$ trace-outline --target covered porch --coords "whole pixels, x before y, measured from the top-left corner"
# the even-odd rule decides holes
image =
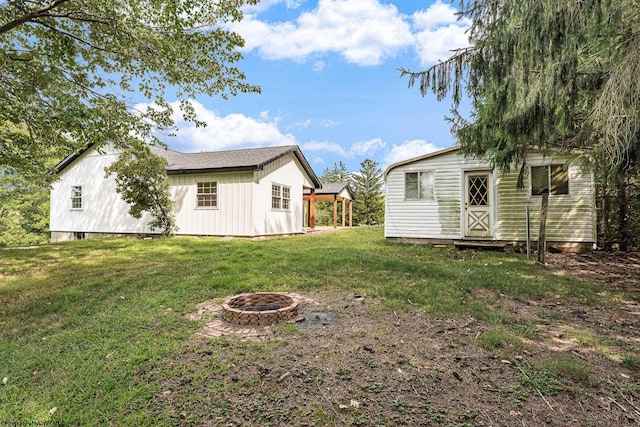
[[[306,226],[312,229],[316,228],[316,201],[333,201],[333,227],[338,228],[338,203],[342,203],[341,227],[347,227],[347,220],[346,215],[348,203],[348,227],[352,228],[353,203],[354,195],[348,184],[344,182],[332,182],[330,183],[322,183],[322,188],[316,189],[304,189],[303,201],[307,202],[307,207],[304,222]]]

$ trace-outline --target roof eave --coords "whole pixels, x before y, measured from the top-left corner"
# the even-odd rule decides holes
[[[258,170],[263,168],[258,165],[248,165],[246,166],[229,167],[211,168],[182,169],[167,169],[167,175],[184,175],[188,174],[209,173],[236,172],[244,172]]]
[[[459,150],[461,148],[458,146],[451,147],[440,150],[423,155],[415,157],[402,161],[393,164],[387,167],[383,175],[384,182],[387,178],[387,177],[391,170],[397,167],[412,163],[445,154]]]

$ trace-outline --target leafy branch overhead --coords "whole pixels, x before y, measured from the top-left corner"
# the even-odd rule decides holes
[[[225,97],[242,92],[260,92],[259,87],[245,83],[245,75],[234,65],[242,58],[238,48],[245,44],[240,36],[224,28],[225,23],[242,19],[240,7],[258,0],[196,0],[185,2],[155,2],[127,0],[68,0],[36,1],[10,0],[0,5],[0,111],[0,166],[26,174],[42,175],[47,166],[40,153],[54,149],[61,158],[90,144],[100,147],[109,141],[119,145],[148,142],[160,144],[152,135],[153,130],[167,131],[173,128],[172,111],[166,98],[169,85],[181,102],[185,119],[197,120],[188,100],[200,94]],[[147,111],[135,111],[132,99],[134,93],[143,94],[156,107]]]

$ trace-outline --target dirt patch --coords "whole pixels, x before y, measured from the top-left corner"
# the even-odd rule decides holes
[[[403,310],[391,310],[382,299],[359,295],[301,295],[301,313],[320,310],[338,314],[333,324],[298,325],[294,322],[268,327],[258,341],[244,339],[249,335],[234,331],[211,338],[199,334],[175,360],[148,375],[163,377],[164,388],[155,398],[153,407],[162,408],[181,425],[229,426],[242,425],[308,426],[325,425],[416,425],[437,426],[640,425],[640,342],[638,292],[639,263],[636,253],[626,259],[616,255],[591,257],[551,254],[548,265],[559,273],[597,282],[604,290],[625,290],[631,297],[613,308],[569,303],[561,300],[515,301],[504,295],[495,295],[494,306],[513,323],[502,326],[472,318],[437,318],[413,305]],[[203,304],[194,320],[205,320],[207,326],[216,321],[215,305]]]

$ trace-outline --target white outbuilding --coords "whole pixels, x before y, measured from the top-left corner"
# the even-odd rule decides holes
[[[492,169],[487,160],[463,156],[457,146],[396,163],[388,167],[384,174],[386,186],[385,236],[388,240],[432,244],[452,244],[462,246],[526,246],[528,222],[530,241],[538,241],[542,193],[549,193],[546,226],[546,246],[569,251],[590,251],[596,242],[596,222],[595,189],[593,173],[567,155],[531,151],[528,156],[528,164],[523,188],[517,189],[518,171],[514,169],[509,174],[502,174]]]

